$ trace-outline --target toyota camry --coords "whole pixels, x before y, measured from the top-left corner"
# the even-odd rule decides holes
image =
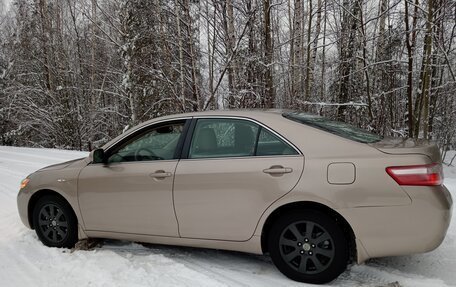
[[[334,279],[345,270],[351,261],[360,263],[370,258],[426,252],[437,248],[444,238],[451,218],[452,199],[444,185],[440,153],[436,145],[424,140],[384,138],[353,126],[306,113],[274,110],[270,111],[216,111],[182,114],[156,118],[131,129],[100,148],[92,151],[88,157],[47,167],[37,171],[23,180],[18,195],[18,210],[23,223],[36,231],[38,237],[46,246],[72,248],[78,240],[89,238],[109,238],[152,243],[232,250],[257,254],[269,254],[277,268],[285,275],[294,280],[311,283],[325,283]]]

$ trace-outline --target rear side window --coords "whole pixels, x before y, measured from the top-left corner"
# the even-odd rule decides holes
[[[203,158],[226,157],[234,157],[253,156],[255,151],[256,138],[258,133],[259,126],[249,121],[233,119],[199,119],[196,125],[192,142],[190,147],[189,158]]]
[[[381,136],[362,129],[356,127],[343,122],[335,121],[319,116],[315,115],[298,112],[288,112],[281,115],[286,118],[293,121],[297,122],[322,130],[348,139],[359,142],[364,143],[372,143],[380,141],[382,138]]]
[[[253,122],[247,120],[237,119],[228,119],[219,118],[215,119],[199,119],[196,124],[189,150],[188,158],[213,158],[236,157],[259,156],[294,155],[298,154],[293,148],[273,133]]]

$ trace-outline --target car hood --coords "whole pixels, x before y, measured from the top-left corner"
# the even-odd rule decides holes
[[[85,159],[86,158],[78,158],[80,159],[76,159],[72,160],[57,164],[52,165],[39,169],[37,172],[45,171],[58,170],[65,168],[73,164],[81,161]]]
[[[385,153],[390,154],[422,154],[428,156],[434,162],[441,162],[441,158],[439,149],[435,143],[431,141],[422,139],[402,138],[398,138],[386,137],[378,142],[370,144],[373,147]]]

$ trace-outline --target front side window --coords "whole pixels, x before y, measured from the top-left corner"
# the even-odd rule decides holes
[[[177,146],[185,124],[184,123],[176,123],[165,125],[150,129],[140,134],[129,139],[112,152],[108,159],[108,163],[121,162],[141,161],[164,160],[174,159]]]
[[[261,156],[290,155],[297,155],[296,151],[281,139],[266,129],[253,122],[247,120],[233,119],[199,119],[194,130],[189,152],[189,158],[209,158],[232,157]]]

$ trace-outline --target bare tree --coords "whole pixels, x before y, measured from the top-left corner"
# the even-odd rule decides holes
[[[345,121],[387,136],[406,136],[438,140],[443,151],[456,148],[456,80],[455,76],[456,48],[455,2],[450,0],[355,0],[292,0],[282,1],[260,0],[174,0],[170,1],[160,0],[13,0],[12,5],[0,5],[0,139],[2,144],[42,146],[76,149],[89,149],[100,145],[132,125],[157,116],[179,112],[224,108],[287,108],[298,109]]]

